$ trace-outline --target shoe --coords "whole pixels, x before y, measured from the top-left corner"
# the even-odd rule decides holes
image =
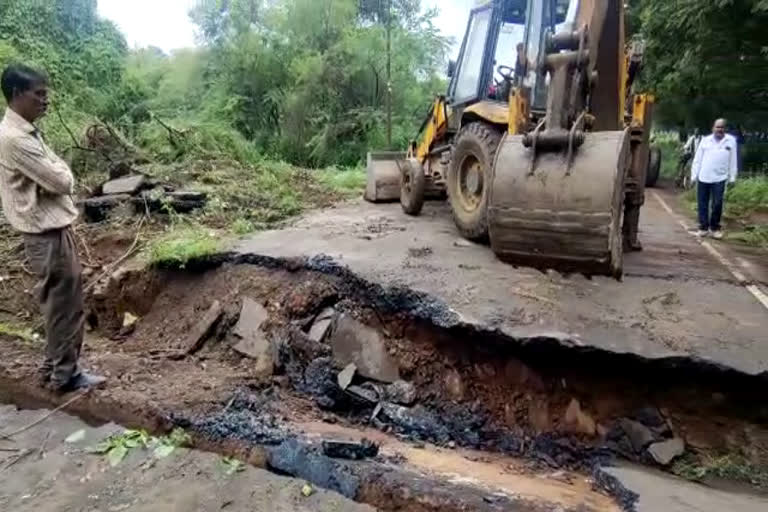
[[[709,231],[700,229],[696,232],[696,236],[701,238],[706,237],[709,235]]]
[[[105,383],[107,379],[102,376],[89,374],[85,372],[82,372],[71,379],[66,384],[55,389],[55,391],[62,394],[80,390],[85,390],[99,387]]]
[[[723,239],[723,232],[720,230],[716,230],[711,232],[711,237],[717,240],[719,240]]]

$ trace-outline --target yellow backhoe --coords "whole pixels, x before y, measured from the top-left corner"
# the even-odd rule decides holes
[[[437,96],[418,136],[405,153],[370,153],[368,159],[368,184],[365,197],[372,202],[399,200],[406,214],[419,215],[425,198],[447,195],[458,231],[469,240],[488,241],[498,258],[511,263],[545,269],[622,277],[623,251],[641,249],[638,239],[639,212],[644,200],[650,153],[649,135],[654,97],[633,92],[633,85],[641,67],[644,47],[642,40],[625,40],[623,0],[494,0],[472,10],[458,60],[449,64],[450,84],[446,95]],[[655,154],[651,164],[658,166],[659,154]]]

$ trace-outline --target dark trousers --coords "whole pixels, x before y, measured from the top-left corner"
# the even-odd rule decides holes
[[[66,384],[80,372],[78,361],[83,340],[84,324],[84,306],[81,267],[72,230],[68,227],[49,231],[41,234],[25,234],[24,239],[25,251],[32,271],[40,279],[36,288],[44,321],[47,342],[44,361],[41,368],[42,376],[45,380],[50,380],[53,387],[58,388]]]
[[[698,182],[697,191],[698,210],[700,229],[705,231],[710,230],[716,231],[720,230],[726,181],[714,183],[706,183]],[[710,201],[711,203],[711,214],[710,211]]]

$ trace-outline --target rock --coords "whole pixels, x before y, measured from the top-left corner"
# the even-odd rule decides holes
[[[322,442],[323,453],[328,457],[355,460],[362,460],[366,458],[377,457],[379,450],[378,445],[364,438],[361,442],[357,443],[349,442],[327,441]]]
[[[416,401],[417,395],[416,387],[412,383],[401,380],[398,380],[384,388],[384,399],[390,402],[402,405],[409,406],[413,405]]]
[[[348,315],[342,314],[337,317],[335,328],[330,337],[334,360],[343,365],[354,363],[357,367],[357,373],[366,378],[391,383],[399,379],[399,370],[394,361],[388,353],[383,340],[377,331],[359,322]]]
[[[460,401],[464,399],[465,391],[461,376],[457,370],[451,369],[446,374],[444,380],[445,388],[448,394],[453,400]]]
[[[109,216],[117,213],[131,215],[133,212],[133,208],[130,203],[131,196],[127,194],[118,194],[120,195],[104,196],[86,199],[80,203],[85,220],[92,223],[101,222],[107,219]]]
[[[373,404],[378,403],[380,399],[380,395],[373,389],[365,388],[361,386],[350,385],[346,390],[346,392],[363,401]]]
[[[649,445],[654,441],[654,436],[650,429],[644,425],[636,421],[625,418],[622,418],[619,423],[621,428],[629,439],[632,446],[636,453],[640,453]]]
[[[574,398],[571,401],[566,411],[565,418],[565,426],[567,431],[578,434],[583,434],[589,436],[595,436],[597,427],[594,419],[590,416],[582,411],[580,402]]]
[[[347,367],[338,374],[337,381],[341,389],[345,390],[349,387],[352,382],[357,371],[357,367],[354,363],[350,363]]]
[[[529,422],[536,432],[540,434],[550,431],[552,429],[552,425],[549,410],[549,403],[545,400],[534,400],[529,404],[528,413],[528,418]]]
[[[334,308],[325,308],[316,318],[309,332],[309,338],[316,342],[320,343],[324,341],[336,313]]]
[[[199,351],[209,336],[213,331],[217,323],[223,315],[223,310],[219,301],[215,300],[203,316],[187,335],[184,345],[184,354],[189,355]]]
[[[685,444],[683,440],[679,438],[675,438],[663,442],[653,443],[648,447],[648,451],[656,462],[663,466],[667,466],[677,457],[681,456],[685,451]]]
[[[135,195],[143,188],[146,182],[146,177],[143,175],[135,175],[133,176],[127,176],[109,181],[103,184],[102,189],[103,195],[109,195],[124,194]]]
[[[665,420],[657,408],[653,407],[644,407],[633,414],[633,418],[647,427],[654,429],[666,428],[666,422]]]
[[[209,195],[205,192],[184,190],[182,191],[173,191],[165,193],[167,197],[173,200],[182,201],[190,201],[194,202],[205,203]]]
[[[240,339],[232,348],[237,352],[256,361],[254,372],[261,376],[272,376],[276,354],[274,348],[261,327],[268,317],[268,312],[262,305],[245,296],[239,319],[234,329],[234,335]]]

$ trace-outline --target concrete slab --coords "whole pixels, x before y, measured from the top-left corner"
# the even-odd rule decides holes
[[[219,456],[202,451],[179,449],[165,459],[154,458],[151,450],[135,449],[117,467],[110,467],[104,457],[87,453],[87,449],[113,433],[122,432],[122,428],[113,424],[95,429],[69,415],[57,413],[50,420],[13,438],[13,442],[0,441],[0,510],[22,512],[101,511],[164,512],[175,510],[209,512],[224,510],[238,512],[261,510],[275,512],[316,511],[351,512],[374,511],[371,507],[355,503],[335,493],[316,489],[310,497],[302,496],[304,481],[279,476],[248,466],[233,474],[227,474]],[[20,411],[11,406],[0,406],[0,431],[8,432],[29,423],[43,415],[45,411]],[[84,438],[79,443],[66,443],[65,438],[80,430],[84,430]],[[14,449],[31,450],[30,454],[9,466],[18,453]]]
[[[622,464],[616,467],[601,470],[616,478],[628,489],[640,495],[635,507],[637,512],[720,512],[726,510],[745,512],[758,512],[768,510],[768,497],[722,491],[680,479],[658,471],[630,464]]]
[[[240,243],[237,252],[280,258],[310,257],[324,254],[367,281],[390,287],[402,286],[429,294],[456,312],[462,321],[524,340],[553,336],[577,346],[591,346],[619,353],[629,353],[652,359],[691,356],[753,375],[768,372],[768,311],[656,201],[649,197],[640,222],[645,252],[626,255],[626,276],[622,282],[603,277],[590,279],[509,266],[497,260],[489,247],[466,242],[459,237],[446,203],[428,203],[420,217],[407,217],[397,204],[371,204],[360,201],[310,213],[288,228],[260,233]],[[750,261],[756,267],[768,265],[767,259]]]

